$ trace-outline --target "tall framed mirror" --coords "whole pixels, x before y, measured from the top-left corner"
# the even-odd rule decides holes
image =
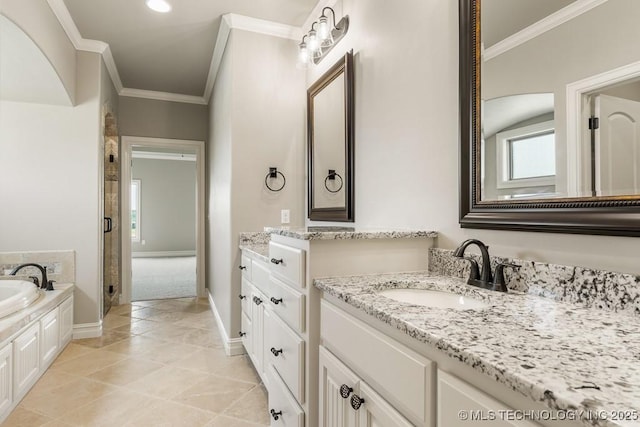
[[[589,234],[640,236],[640,51],[634,46],[640,35],[640,28],[633,17],[640,16],[640,2],[631,0],[459,0],[460,38],[460,221],[461,227]]]
[[[353,53],[348,52],[307,90],[308,169],[308,217],[312,220],[354,222],[354,98]]]

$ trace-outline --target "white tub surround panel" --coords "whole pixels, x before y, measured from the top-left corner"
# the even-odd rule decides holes
[[[59,251],[14,252],[0,252],[0,276],[7,275],[16,267],[22,264],[29,263],[36,263],[47,267],[47,275],[49,279],[61,283],[75,283],[75,251],[71,250],[61,250]],[[28,267],[21,270],[17,273],[17,277],[26,277],[34,275],[40,278],[40,271],[32,267]]]
[[[638,415],[640,411],[640,391],[634,386],[640,383],[639,353],[640,329],[636,317],[628,313],[616,313],[517,292],[504,293],[484,290],[467,285],[460,279],[422,273],[387,274],[318,279],[313,282],[329,298],[346,304],[371,320],[367,323],[389,326],[417,348],[458,361],[485,377],[493,380],[550,409],[583,411],[583,424],[617,426],[639,425],[640,421],[602,421],[593,416],[599,411],[626,411]],[[473,297],[488,303],[490,307],[480,310],[435,309],[391,300],[377,294],[381,289],[408,288],[448,291]]]

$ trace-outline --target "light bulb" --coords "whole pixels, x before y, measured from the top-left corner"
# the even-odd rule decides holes
[[[330,34],[330,30],[328,22],[328,18],[326,16],[322,16],[319,18],[318,29],[318,36],[321,41],[323,41],[329,38]]]
[[[151,9],[157,12],[164,13],[170,12],[172,8],[171,6],[167,1],[163,0],[146,0],[146,5]]]
[[[320,49],[320,43],[317,37],[317,32],[313,29],[311,29],[308,34],[308,47],[311,52],[314,52]]]

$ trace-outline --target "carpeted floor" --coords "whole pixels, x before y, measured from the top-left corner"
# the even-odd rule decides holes
[[[132,258],[132,301],[175,298],[193,297],[197,295],[196,280],[196,256],[191,257],[151,258]]]

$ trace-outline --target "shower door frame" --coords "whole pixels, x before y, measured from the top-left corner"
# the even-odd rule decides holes
[[[195,220],[196,230],[196,284],[198,297],[206,297],[205,283],[205,141],[171,139],[131,136],[122,136],[121,189],[122,225],[121,229],[122,255],[121,263],[122,273],[120,304],[130,303],[132,295],[132,261],[131,229],[130,204],[130,184],[132,177],[131,163],[133,146],[138,147],[168,149],[184,148],[196,152],[196,216]]]

